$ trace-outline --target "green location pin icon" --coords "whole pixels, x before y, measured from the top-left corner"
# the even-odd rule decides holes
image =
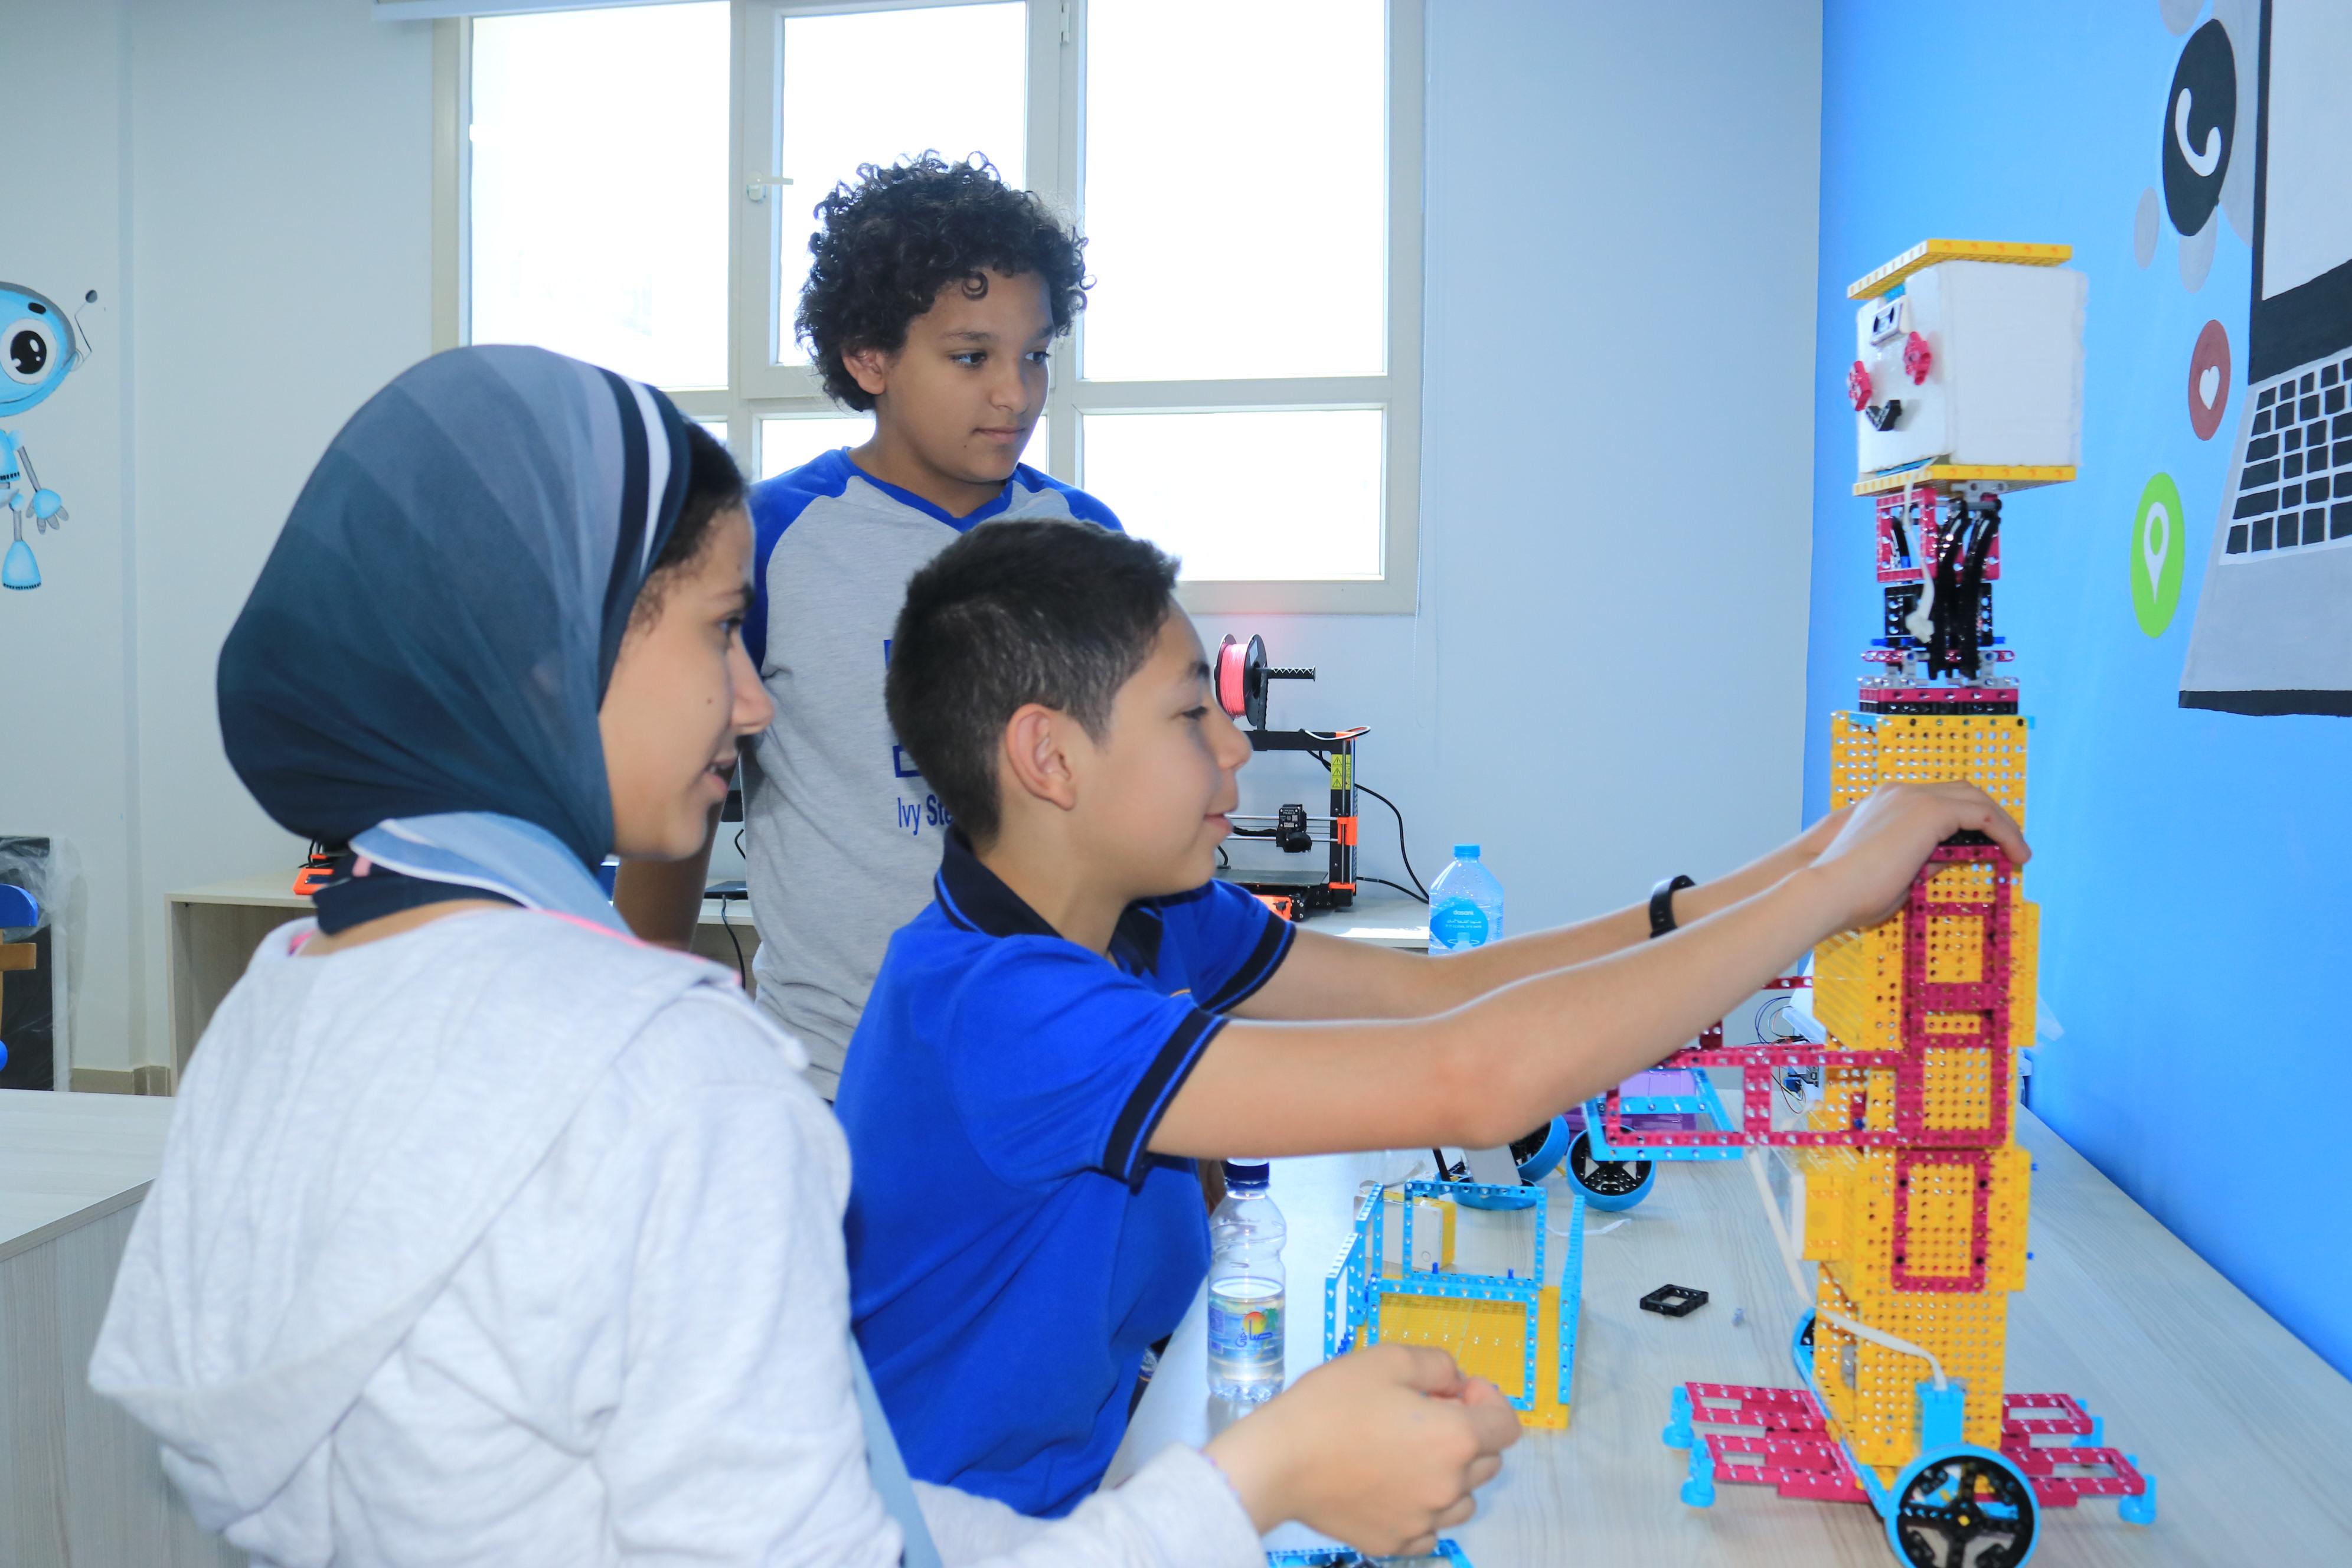
[[[2139,628],[2151,638],[2162,635],[2177,612],[2182,575],[2181,520],[2184,511],[2178,489],[2169,475],[2159,472],[2149,479],[2140,497],[2135,521],[2129,573],[2134,609]]]

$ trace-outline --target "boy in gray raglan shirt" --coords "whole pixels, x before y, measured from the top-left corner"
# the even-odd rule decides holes
[[[751,488],[756,599],[743,627],[749,652],[776,705],[775,721],[746,754],[745,799],[750,896],[761,942],[755,965],[758,1001],[806,1045],[811,1079],[827,1100],[890,935],[929,902],[948,817],[894,739],[883,706],[888,641],[908,577],[964,531],[996,519],[1052,516],[1119,526],[1107,507],[1017,461],[1045,402],[1047,353],[1085,303],[1081,240],[1032,194],[1009,189],[983,162],[949,164],[929,155],[887,168],[868,167],[823,201],[796,325],[830,395],[848,407],[875,414],[874,436]],[[706,871],[708,857],[675,867],[625,866],[618,902],[643,935],[685,945]]]

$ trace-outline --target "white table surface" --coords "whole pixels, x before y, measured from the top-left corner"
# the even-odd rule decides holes
[[[2146,1529],[2121,1523],[2112,1500],[2043,1511],[2034,1567],[2352,1563],[2352,1386],[2026,1112],[2019,1134],[2036,1159],[2027,1291],[2011,1297],[2008,1390],[2070,1392],[2106,1420],[2106,1442],[2135,1454],[2158,1483],[2158,1523]],[[1716,1505],[1694,1510],[1677,1500],[1687,1456],[1661,1443],[1672,1387],[1685,1380],[1794,1386],[1789,1339],[1798,1310],[1748,1173],[1736,1163],[1666,1164],[1650,1197],[1622,1215],[1589,1211],[1573,1417],[1567,1432],[1528,1431],[1481,1497],[1479,1516],[1453,1532],[1478,1568],[1548,1568],[1588,1562],[1613,1568],[1838,1564],[1885,1568],[1896,1563],[1876,1514],[1867,1507],[1783,1500],[1768,1488],[1718,1481]],[[1276,1161],[1272,1191],[1289,1226],[1287,1369],[1294,1377],[1321,1359],[1324,1273],[1346,1240],[1358,1183],[1397,1173],[1378,1154]],[[1205,1396],[1204,1295],[1180,1326],[1109,1472],[1115,1481],[1168,1442],[1200,1443],[1230,1415]],[[1710,1302],[1681,1320],[1640,1311],[1639,1297],[1667,1282],[1709,1290]],[[1315,1539],[1295,1525],[1269,1538],[1272,1545],[1309,1545]],[[1563,1225],[1566,1202],[1554,1197],[1551,1225]]]
[[[139,1200],[158,1171],[173,1102],[167,1098],[0,1089],[0,1260]]]
[[[1425,950],[1428,939],[1427,907],[1401,894],[1385,892],[1359,896],[1348,910],[1314,914],[1302,928],[1349,939],[1414,951]]]

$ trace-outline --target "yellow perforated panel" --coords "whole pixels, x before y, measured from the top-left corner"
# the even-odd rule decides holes
[[[2030,1159],[2013,1143],[1990,1152],[1986,1224],[1980,1236],[1975,1229],[1973,1178],[1956,1152],[1939,1152],[1908,1166],[1907,1266],[1918,1276],[1965,1279],[1981,1247],[1986,1274],[1981,1290],[1895,1289],[1892,1281],[1898,1152],[1834,1148],[1804,1151],[1798,1163],[1807,1175],[1803,1254],[1822,1263],[1822,1305],[1925,1346],[1943,1361],[1948,1376],[1967,1382],[1966,1440],[1990,1447],[1998,1446],[2007,1292],[2023,1288]],[[1899,1466],[1916,1456],[1916,1384],[1928,1377],[1927,1368],[1916,1359],[1822,1326],[1816,1330],[1816,1373],[1824,1401],[1865,1463]]]
[[[2071,257],[2071,247],[2064,244],[1931,238],[1922,242],[1851,284],[1847,292],[1852,300],[1874,297],[1886,292],[1921,268],[1948,260],[1996,262],[2044,267],[2060,265]]]
[[[2038,979],[2039,905],[2021,898],[2011,916],[2011,1044],[2019,1049],[2034,1044]]]
[[[1476,1301],[1441,1297],[1390,1295],[1381,1306],[1381,1342],[1431,1345],[1447,1351],[1465,1372],[1495,1383],[1508,1397],[1525,1397],[1526,1362],[1525,1357],[1526,1308],[1514,1301]],[[1558,1400],[1559,1292],[1556,1287],[1544,1287],[1538,1296],[1537,1382],[1532,1409],[1518,1413],[1521,1425],[1563,1430],[1570,1423],[1570,1408]],[[1360,1329],[1357,1342],[1362,1344],[1366,1334]]]
[[[2078,476],[2074,465],[1960,465],[1937,463],[1869,475],[1854,484],[1851,492],[1859,498],[1930,485],[1944,488],[1970,482],[1992,486],[2002,491],[2013,491],[2071,481]]]
[[[1875,783],[1933,783],[1959,779],[1976,784],[2024,823],[2028,731],[2022,716],[1994,714],[1871,715],[1876,725]]]
[[[2001,1432],[2006,1297],[1850,1289],[1833,1268],[1823,1269],[1819,1300],[1829,1310],[1882,1329],[1931,1351],[1943,1364],[1948,1378],[1965,1384],[1963,1440],[1997,1450]],[[1850,1335],[1824,1321],[1815,1331],[1815,1383],[1838,1434],[1851,1444],[1859,1462],[1895,1468],[1908,1463],[1917,1453],[1917,1384],[1929,1380],[1929,1368],[1916,1358]]]
[[[1946,1049],[1930,1047],[1927,1052],[1924,1123],[1927,1129],[1944,1131],[1987,1128],[1991,1125],[1994,1106],[1990,1052],[1982,1045]],[[1972,1030],[1978,1022],[1972,1016],[1969,1021]]]
[[[1973,1237],[1970,1209],[1954,1206],[1971,1185],[1958,1151],[1938,1151],[1919,1156],[1929,1163],[1911,1164],[1913,1203],[1906,1229],[1910,1269],[1925,1277],[1967,1276],[1979,1244],[1986,1259],[1985,1294],[2022,1289],[2030,1157],[2013,1142],[1987,1152],[1990,1184],[1985,1232]],[[1893,1295],[1894,1218],[1897,1198],[1895,1150],[1825,1148],[1800,1152],[1807,1185],[1801,1255],[1839,1268],[1843,1279]],[[1969,1293],[1907,1292],[1963,1299]]]

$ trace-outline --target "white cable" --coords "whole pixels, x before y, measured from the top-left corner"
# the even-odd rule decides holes
[[[1793,1289],[1801,1300],[1811,1297],[1803,1279],[1798,1255],[1762,1168],[1763,1148],[1752,1150],[1742,1161],[1749,1168]],[[1929,1366],[1935,1386],[1941,1392],[1948,1384],[1938,1359],[1922,1346],[1815,1305],[1816,1322],[1827,1322],[1855,1337],[1925,1361]]]
[[[1626,1218],[1621,1218],[1586,1232],[1588,1237],[1606,1235],[1627,1223]],[[1574,1233],[1546,1224],[1547,1232],[1556,1237],[1570,1238]]]
[[[1939,549],[1927,549],[1923,530],[1922,538],[1914,542],[1921,565],[1921,596],[1916,607],[1906,618],[1904,624],[1910,635],[1923,643],[1931,640],[1933,633],[1932,611],[1935,601],[1935,575]],[[1915,479],[1906,478],[1898,513],[1898,521],[1907,521]]]

